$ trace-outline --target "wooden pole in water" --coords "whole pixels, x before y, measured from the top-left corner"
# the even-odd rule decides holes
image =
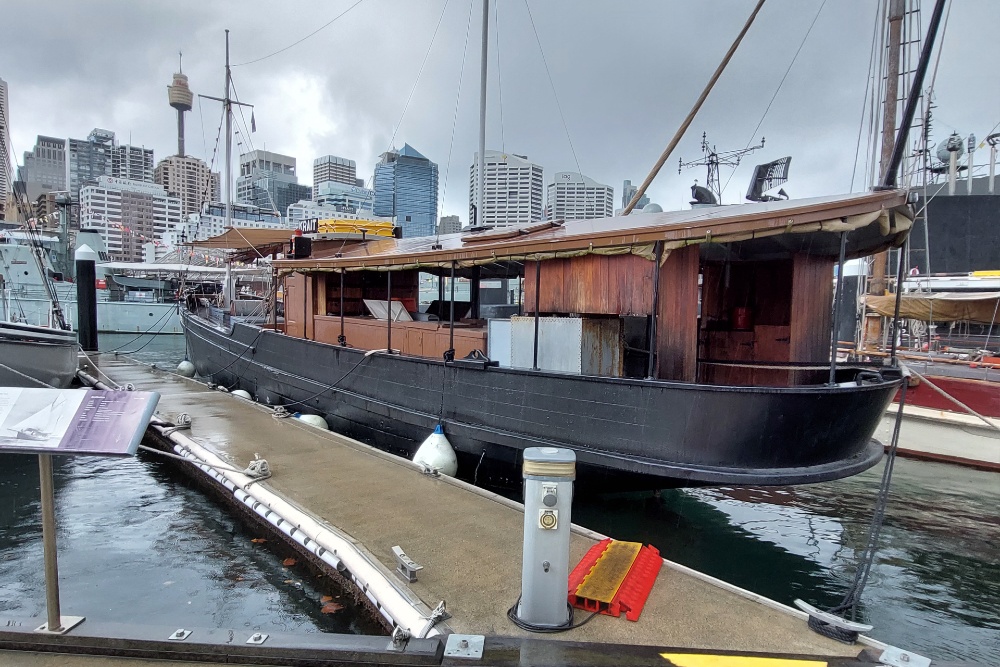
[[[743,28],[734,41],[723,60],[715,71],[708,83],[693,107],[648,175],[622,213],[622,215],[627,215],[632,211],[662,167],[665,162],[679,142],[732,57],[763,5],[765,0],[759,0]]]

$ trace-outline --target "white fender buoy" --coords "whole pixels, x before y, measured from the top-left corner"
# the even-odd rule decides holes
[[[245,390],[239,389],[231,392],[231,395],[242,398],[248,400],[252,400],[251,394]]]
[[[311,414],[300,414],[296,417],[301,421],[324,430],[329,430],[329,427],[326,421],[322,416]]]
[[[182,360],[178,365],[176,371],[179,375],[190,378],[194,376],[196,370],[194,364],[188,360]]]
[[[435,429],[418,448],[413,458],[413,462],[424,467],[433,469],[444,475],[453,476],[457,473],[458,466],[457,457],[440,424],[438,424]]]

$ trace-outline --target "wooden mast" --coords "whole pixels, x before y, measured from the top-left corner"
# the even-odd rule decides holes
[[[898,87],[904,11],[905,0],[890,0],[888,8],[888,43],[886,57],[886,78],[885,95],[883,104],[882,139],[879,183],[884,182],[895,145],[895,133],[899,92]],[[888,251],[884,251],[873,256],[871,280],[868,294],[883,296],[887,287],[886,276],[888,261]],[[873,318],[872,328],[866,338],[866,343],[876,344],[881,336],[881,318]]]

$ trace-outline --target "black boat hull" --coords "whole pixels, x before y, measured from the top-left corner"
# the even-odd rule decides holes
[[[200,375],[228,388],[247,390],[260,402],[324,416],[332,429],[394,453],[409,457],[439,421],[460,458],[460,476],[482,483],[520,485],[521,450],[531,446],[566,446],[576,450],[581,487],[598,485],[603,490],[713,485],[781,485],[811,483],[849,476],[871,467],[882,458],[882,446],[871,437],[900,382],[895,380],[788,388],[711,386],[686,383],[583,376],[462,364],[365,351],[290,337],[239,322],[224,328],[188,311],[183,316],[188,352]]]

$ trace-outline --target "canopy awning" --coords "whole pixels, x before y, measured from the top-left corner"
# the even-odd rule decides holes
[[[1000,292],[943,292],[937,293],[902,294],[900,306],[900,317],[927,322],[940,322],[963,321],[987,325],[1000,323],[998,316],[1000,309]],[[896,295],[885,296],[867,296],[863,298],[867,307],[882,316],[894,317]]]
[[[233,251],[244,251],[266,247],[286,244],[295,233],[293,229],[263,229],[230,227],[222,234],[203,240],[185,242],[181,245],[202,248],[223,249]]]
[[[734,259],[758,259],[796,252],[837,257],[841,232],[849,232],[847,257],[868,255],[902,243],[912,224],[905,190],[887,190],[867,193],[707,208],[596,219],[544,222],[500,230],[424,237],[372,240],[348,247],[336,246],[326,250],[314,247],[313,257],[305,259],[285,259],[274,262],[280,274],[295,272],[374,270],[378,271],[455,266],[463,268],[509,260],[532,261],[592,254],[635,254],[653,259],[653,243],[661,241],[666,252],[692,244],[712,244]]]

